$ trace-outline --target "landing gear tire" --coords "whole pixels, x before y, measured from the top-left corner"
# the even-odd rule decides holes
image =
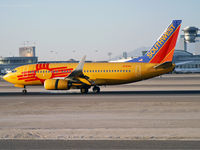
[[[88,88],[81,88],[80,90],[82,94],[87,94],[88,92]]]
[[[22,91],[23,94],[26,94],[27,93],[26,86],[24,86],[24,89]]]
[[[27,92],[27,90],[25,89],[21,92],[24,94],[28,93]]]
[[[93,89],[94,94],[95,93],[99,93],[100,92],[100,88],[98,86],[94,86]]]

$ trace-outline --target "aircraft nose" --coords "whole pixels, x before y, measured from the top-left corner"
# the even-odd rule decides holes
[[[3,76],[3,79],[9,82],[9,76],[11,75],[7,74]]]

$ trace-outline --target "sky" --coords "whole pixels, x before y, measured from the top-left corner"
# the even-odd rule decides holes
[[[114,0],[0,0],[0,56],[6,57],[11,56],[18,56],[18,48],[22,46],[26,40],[27,45],[35,44],[36,48],[36,54],[39,58],[39,60],[66,60],[73,58],[78,60],[86,54],[88,60],[106,60],[109,58],[108,53],[112,53],[112,57],[122,54],[125,51],[129,52],[140,47],[151,47],[164,30],[171,22],[174,19],[179,19],[183,20],[182,27],[191,26],[200,27],[200,0]]]

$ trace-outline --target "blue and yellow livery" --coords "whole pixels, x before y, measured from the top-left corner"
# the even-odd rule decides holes
[[[143,56],[136,58],[133,59],[128,61],[129,62],[136,62],[153,63],[159,63],[167,61],[172,61],[174,51],[180,27],[182,21],[180,20],[173,20],[171,24],[169,26],[155,43],[150,50],[148,50],[146,54]]]

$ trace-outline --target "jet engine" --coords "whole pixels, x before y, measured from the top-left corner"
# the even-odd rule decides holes
[[[49,79],[45,80],[44,84],[44,88],[47,90],[69,90],[71,86],[71,84],[68,80],[60,79]]]

